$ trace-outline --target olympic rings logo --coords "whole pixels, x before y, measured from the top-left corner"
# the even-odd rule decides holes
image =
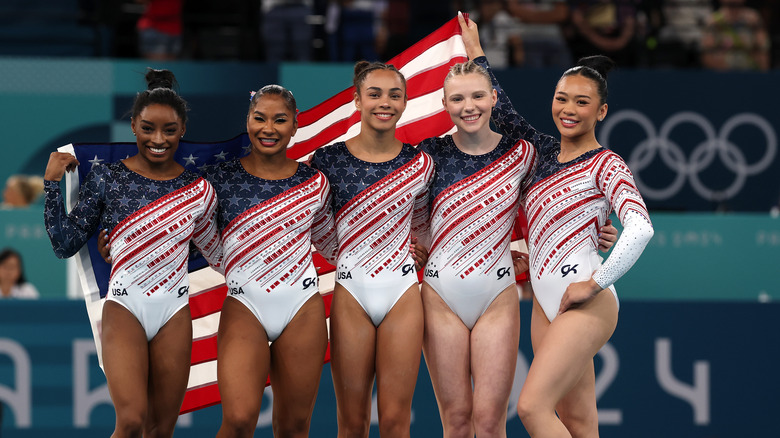
[[[656,200],[665,200],[677,195],[687,180],[699,196],[708,200],[721,201],[734,197],[743,188],[748,177],[761,173],[773,163],[777,150],[777,137],[774,129],[766,119],[755,113],[740,113],[729,118],[717,133],[708,119],[698,113],[689,111],[675,113],[665,121],[658,133],[650,119],[640,112],[633,110],[622,110],[607,118],[602,126],[599,135],[600,143],[608,147],[610,135],[615,127],[622,122],[634,122],[645,131],[647,138],[633,147],[627,163],[643,196]],[[741,125],[753,125],[761,131],[766,141],[763,156],[754,163],[748,163],[742,151],[730,138],[733,130]],[[705,140],[696,145],[688,158],[679,145],[670,139],[669,135],[674,128],[682,124],[691,124],[697,126],[705,134]],[[640,173],[650,165],[657,156],[676,175],[668,186],[659,188],[651,187],[641,181]],[[717,156],[724,167],[735,174],[734,180],[727,188],[716,190],[711,188],[701,181],[699,174],[713,163]]]

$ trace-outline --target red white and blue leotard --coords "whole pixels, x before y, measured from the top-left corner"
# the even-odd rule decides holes
[[[336,250],[336,234],[330,204],[330,188],[327,180],[322,173],[301,163],[292,177],[279,180],[265,180],[247,172],[237,158],[208,168],[203,173],[215,188],[219,202],[218,216],[224,250],[226,280],[230,297],[235,298],[252,311],[266,331],[269,341],[276,340],[304,304],[318,292],[317,274],[311,255],[312,242],[325,258],[334,263]]]
[[[609,289],[617,297],[613,284],[634,265],[652,236],[653,230],[647,209],[637,188],[630,170],[620,156],[604,148],[592,150],[567,163],[559,163],[560,142],[553,137],[539,132],[515,111],[507,97],[498,101],[495,110],[507,116],[495,120],[501,132],[508,132],[527,140],[537,149],[538,161],[533,179],[524,200],[525,211],[529,224],[529,235],[527,241],[530,253],[530,273],[535,295],[550,322],[557,314],[563,294],[570,283],[587,280],[592,277],[600,287]],[[624,228],[621,236],[604,264],[598,254],[598,231],[614,208]],[[474,60],[484,66],[488,65],[486,59],[482,57]],[[494,87],[500,87],[491,72]]]
[[[432,186],[431,232],[432,236],[430,255],[425,271],[425,282],[431,286],[470,330],[495,298],[506,288],[515,284],[515,278],[510,251],[511,232],[517,214],[520,191],[532,171],[535,155],[533,147],[526,141],[504,136],[493,151],[482,155],[468,155],[456,147],[451,136],[424,140],[418,147],[432,156],[436,170]]]
[[[178,177],[165,181],[151,180],[132,171],[120,162],[104,165],[95,165],[80,188],[79,201],[70,214],[66,214],[58,182],[46,181],[45,224],[56,255],[61,258],[70,257],[80,249],[101,225],[110,230],[112,265],[107,299],[121,304],[137,318],[146,332],[147,339],[151,340],[168,320],[188,302],[189,281],[187,271],[190,240],[198,247],[208,261],[219,269],[221,250],[216,222],[216,198],[213,187],[204,179],[187,169]]]
[[[390,161],[379,163],[365,162],[353,156],[343,141],[316,151],[312,158],[312,165],[326,175],[331,185],[338,240],[337,282],[347,289],[361,305],[377,327],[404,292],[418,281],[409,248],[411,233],[417,236],[427,236],[428,222],[428,193],[434,170],[433,162],[430,156],[417,150],[412,145],[404,144],[399,155]]]

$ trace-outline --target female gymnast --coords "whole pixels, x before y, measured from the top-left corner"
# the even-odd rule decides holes
[[[410,234],[424,237],[428,223],[428,190],[434,171],[431,157],[394,138],[396,126],[407,104],[406,85],[403,75],[393,67],[379,63],[358,62],[355,67],[355,104],[361,116],[361,131],[356,137],[316,150],[311,164],[326,175],[331,185],[338,241],[337,275],[331,311],[331,367],[337,404],[339,437],[367,437],[369,432],[372,388],[376,375],[379,429],[382,436],[408,437],[410,433],[411,405],[420,362],[423,327],[423,312],[415,267],[425,255],[412,254]]]
[[[223,421],[217,437],[250,437],[254,435],[264,390],[269,372],[273,391],[273,433],[280,437],[307,437],[328,340],[324,305],[318,289],[317,275],[311,256],[312,242],[331,263],[335,263],[336,235],[331,211],[330,186],[322,173],[287,157],[286,148],[297,129],[297,104],[291,92],[279,85],[267,85],[253,95],[247,117],[247,130],[252,146],[250,154],[242,158],[219,164],[205,170],[205,176],[214,186],[219,201],[218,220],[223,242],[228,295],[223,304],[218,333],[218,382],[222,401]]]
[[[217,204],[214,189],[205,179],[185,169],[174,161],[174,155],[186,128],[186,102],[172,89],[176,78],[168,70],[151,70],[145,75],[149,88],[136,96],[132,111],[131,128],[137,140],[138,154],[115,163],[94,165],[80,189],[78,205],[67,215],[58,184],[66,171],[71,171],[79,164],[72,154],[53,152],[44,175],[46,196],[45,223],[56,255],[62,259],[76,253],[100,226],[110,230],[113,241],[111,256],[113,261],[108,294],[102,313],[102,357],[110,395],[116,411],[115,437],[172,437],[189,377],[192,331],[188,299],[189,282],[186,268],[190,242],[194,243],[213,266],[220,267],[220,247],[216,219]]]
[[[439,407],[445,437],[505,437],[507,408],[515,370],[520,331],[519,301],[510,246],[512,229],[518,209],[520,194],[532,175],[536,152],[530,143],[516,135],[502,135],[491,130],[490,120],[499,97],[487,71],[473,61],[454,65],[445,79],[443,104],[457,129],[453,135],[425,140],[418,146],[434,158],[436,171],[432,187],[431,227],[432,244],[422,287],[425,321],[424,352]],[[472,59],[480,55],[478,42],[472,43],[477,32],[476,24],[458,14],[468,56]],[[518,273],[528,270],[527,255],[515,253],[514,266]],[[605,241],[605,248],[611,246],[611,241]],[[609,225],[607,233],[615,229]]]
[[[494,118],[500,131],[525,139],[533,144],[537,152],[536,170],[523,202],[529,222],[530,275],[534,293],[531,329],[534,358],[518,401],[518,413],[529,434],[534,437],[598,437],[598,424],[593,357],[612,335],[617,324],[618,302],[613,284],[634,264],[654,233],[647,210],[629,169],[619,156],[599,144],[595,136],[595,125],[607,115],[607,74],[613,63],[603,55],[582,59],[579,65],[566,71],[557,83],[552,101],[552,113],[561,141],[537,131],[515,111],[508,99],[499,98],[495,111],[502,116]],[[599,225],[604,224],[613,208],[625,229],[607,260],[603,264],[597,253]],[[470,34],[472,42],[479,44],[478,35]],[[487,65],[486,58],[476,58],[477,63]],[[493,76],[493,87],[500,87]]]

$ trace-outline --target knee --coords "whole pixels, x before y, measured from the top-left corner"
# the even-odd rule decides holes
[[[474,436],[471,430],[472,426],[472,411],[470,406],[458,406],[460,407],[445,408],[442,413],[442,421],[446,436],[454,437],[467,436]]]
[[[379,414],[379,422],[380,436],[409,436],[411,417],[411,413],[410,409],[396,408],[398,409],[383,409]]]
[[[370,413],[368,416],[356,415],[354,413],[351,415],[345,415],[339,414],[338,419],[338,436],[348,438],[363,438],[368,437],[370,424]]]
[[[289,418],[281,420],[279,419],[274,419],[273,422],[274,437],[286,438],[303,437],[307,437],[308,435],[310,424],[310,419],[307,417],[299,417],[295,418]]]
[[[506,428],[506,407],[502,406],[479,406],[475,407],[473,416],[474,420],[474,426],[477,436],[502,436]]]
[[[228,412],[223,411],[222,429],[227,432],[229,432],[228,436],[247,437],[253,437],[257,425],[258,415],[253,412],[243,411],[236,409],[232,409]]]
[[[145,416],[141,413],[131,413],[126,411],[124,412],[117,412],[115,432],[116,436],[141,438],[144,432],[145,420]]]
[[[523,423],[527,428],[529,423],[534,421],[535,418],[538,417],[541,412],[540,405],[534,400],[526,396],[521,392],[517,405],[517,412],[519,417]]]

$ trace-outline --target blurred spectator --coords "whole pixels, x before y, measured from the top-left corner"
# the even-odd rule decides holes
[[[136,0],[140,3],[145,5],[145,9],[137,23],[139,47],[139,52],[142,57],[150,60],[161,61],[178,59],[182,49],[182,6],[183,0]]]
[[[43,179],[38,176],[14,175],[7,179],[3,194],[2,208],[15,208],[26,207],[38,200],[43,191]]]
[[[387,0],[387,5],[382,14],[381,26],[377,36],[377,50],[382,60],[387,61],[403,51],[410,46],[412,42],[409,37],[410,29],[410,0]]]
[[[701,45],[702,49],[702,66],[716,70],[754,70],[765,71],[769,69],[769,54],[770,44],[768,32],[758,12],[754,9],[745,6],[745,0],[721,0],[719,9],[713,12],[709,18],[703,33]]]
[[[329,36],[329,42],[331,61],[342,62],[354,62],[360,60],[375,61],[379,60],[376,48],[378,31],[381,26],[381,18],[387,6],[387,2],[383,0],[335,0],[330,2],[326,19],[326,31]]]
[[[306,19],[313,14],[313,7],[312,0],[262,0],[261,9],[263,13],[262,26],[262,31],[266,56],[266,60],[270,62],[289,61],[310,61],[312,57],[312,47],[313,29]]]
[[[508,11],[520,20],[520,35],[525,56],[523,66],[535,68],[548,67],[554,67],[564,69],[571,65],[571,56],[561,26],[568,21],[569,11],[567,0],[510,0],[508,4]]]
[[[574,33],[571,37],[570,48],[575,59],[596,54],[602,54],[610,57],[620,66],[636,66],[636,52],[635,39],[637,27],[637,2],[633,0],[570,0],[571,16]]]
[[[508,13],[505,0],[480,0],[477,5],[477,10],[470,13],[469,18],[475,21],[478,25],[480,40],[486,56],[493,68],[505,68],[511,65],[524,65],[523,41],[520,35],[521,30],[519,21]]]
[[[648,42],[649,62],[651,66],[674,67],[700,67],[700,45],[705,25],[713,10],[711,0],[666,0],[661,2],[644,2],[651,30]]]
[[[5,248],[0,253],[0,299],[12,298],[29,299],[37,299],[39,296],[37,289],[30,283],[25,280],[22,263],[20,254],[11,248]]]

